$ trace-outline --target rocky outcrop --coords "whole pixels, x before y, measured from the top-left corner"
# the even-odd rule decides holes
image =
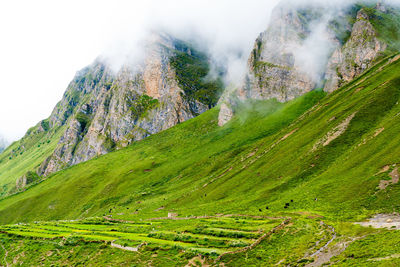
[[[65,131],[52,155],[42,163],[38,171],[40,175],[46,176],[64,168],[126,146],[133,142],[164,130],[189,119],[209,109],[209,105],[194,97],[188,97],[186,92],[182,87],[170,60],[180,53],[186,53],[182,49],[182,42],[165,35],[155,35],[148,44],[145,52],[146,56],[144,61],[134,66],[125,66],[117,73],[113,73],[105,62],[98,60],[90,66],[79,72],[69,86],[62,100],[57,105],[49,119],[50,127],[65,127]]]
[[[232,99],[258,99],[263,100],[275,98],[282,103],[293,99],[318,87],[323,87],[325,91],[332,92],[345,83],[354,79],[372,66],[377,59],[381,57],[387,49],[388,45],[379,38],[379,34],[373,25],[366,9],[362,8],[358,5],[353,6],[350,11],[342,11],[330,16],[328,10],[320,4],[304,6],[300,5],[292,5],[285,0],[273,11],[271,21],[266,31],[260,34],[256,41],[248,61],[248,73],[243,82],[236,91],[221,99],[221,109],[219,119],[219,125],[224,125],[231,119],[234,113],[234,107]],[[387,7],[380,1],[374,9],[378,12],[387,12]],[[321,36],[325,35],[323,42],[318,45],[313,45],[315,35]],[[359,8],[354,17],[354,23],[349,25],[353,10]],[[323,49],[326,49],[319,58],[315,56]],[[322,30],[318,33],[318,24],[323,26]],[[321,45],[329,47],[321,49]],[[315,61],[319,61],[319,65],[315,65]]]
[[[310,21],[321,16],[313,10],[307,13],[306,17],[302,16],[298,10],[294,8],[288,8],[283,5],[277,7],[274,11],[271,19],[271,23],[267,30],[258,37],[248,63],[249,74],[245,85],[240,89],[244,92],[240,93],[251,99],[264,99],[275,98],[279,101],[284,102],[290,100],[315,88],[315,83],[310,74],[299,65],[296,52],[301,50],[304,41],[310,33],[307,26]]]
[[[255,99],[262,100],[274,98],[281,102],[286,102],[314,89],[318,83],[313,74],[302,66],[303,60],[299,57],[304,49],[304,43],[309,38],[311,33],[310,28],[312,22],[321,19],[323,15],[320,11],[314,8],[304,9],[291,5],[288,1],[284,1],[273,10],[270,24],[265,32],[260,34],[255,43],[248,61],[248,72],[241,86],[235,92],[230,92],[230,96],[224,96],[221,100],[221,109],[219,119],[219,125],[223,125],[230,120],[234,113],[233,110],[236,102],[231,99],[236,98],[241,100],[250,99]]]
[[[220,109],[218,120],[218,125],[221,126],[225,125],[226,123],[230,121],[233,116],[234,115],[231,107],[226,103],[222,103]]]
[[[28,185],[38,181],[40,177],[39,177],[37,173],[30,171],[24,175],[18,179],[17,178],[16,185],[16,189],[19,190],[23,189]]]
[[[326,74],[326,80],[325,91],[332,92],[337,89],[343,84],[352,80],[359,75],[372,66],[374,62],[386,49],[387,45],[378,39],[376,31],[369,20],[369,17],[363,8],[357,14],[356,22],[354,23],[350,38],[343,47],[336,49],[328,63]]]

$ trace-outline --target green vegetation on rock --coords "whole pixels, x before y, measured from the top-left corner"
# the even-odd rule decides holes
[[[170,60],[172,66],[175,70],[179,86],[184,90],[186,98],[190,101],[196,100],[206,105],[211,108],[211,107],[215,106],[223,89],[223,83],[220,77],[214,78],[208,76],[210,71],[210,66],[208,57],[203,53],[197,50],[193,47],[183,42],[178,42],[174,45],[177,50],[173,51],[174,55]]]
[[[131,108],[130,108],[136,118],[144,117],[146,116],[148,111],[155,108],[159,105],[159,101],[145,94],[144,94],[140,96],[132,103],[132,104]]]

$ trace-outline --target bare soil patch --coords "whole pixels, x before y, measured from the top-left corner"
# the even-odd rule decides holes
[[[400,215],[398,214],[378,214],[371,218],[369,219],[365,222],[358,222],[354,223],[356,224],[367,227],[380,228],[385,228],[391,230],[400,230]]]
[[[321,139],[314,145],[313,150],[313,151],[317,150],[320,145],[326,146],[328,145],[334,140],[340,136],[345,132],[349,125],[351,121],[354,117],[356,114],[356,112],[355,112],[348,117],[338,125],[335,127],[330,131]]]

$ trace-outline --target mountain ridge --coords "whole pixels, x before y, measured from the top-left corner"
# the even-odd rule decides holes
[[[236,102],[245,99],[266,99],[275,98],[282,102],[285,102],[317,88],[322,86],[326,92],[332,92],[355,78],[375,64],[378,60],[399,50],[395,37],[388,38],[387,34],[400,26],[398,9],[382,3],[367,5],[355,4],[343,10],[339,10],[335,16],[324,18],[324,13],[330,13],[322,4],[291,6],[283,1],[274,10],[270,25],[257,39],[248,61],[248,72],[243,83],[237,90],[227,92],[221,101],[223,105],[220,114],[219,124],[223,125],[228,122],[234,112]],[[319,36],[315,47],[313,43],[315,34]],[[315,21],[322,21],[322,24],[315,26]],[[395,30],[394,37],[400,33]],[[317,45],[326,47],[321,50]],[[323,58],[327,58],[325,63]],[[316,59],[319,63],[315,64]]]

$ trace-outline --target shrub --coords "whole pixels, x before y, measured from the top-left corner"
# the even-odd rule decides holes
[[[159,103],[158,100],[151,97],[145,94],[143,94],[135,100],[132,104],[131,110],[136,118],[138,118],[146,116],[148,111],[157,107]]]

